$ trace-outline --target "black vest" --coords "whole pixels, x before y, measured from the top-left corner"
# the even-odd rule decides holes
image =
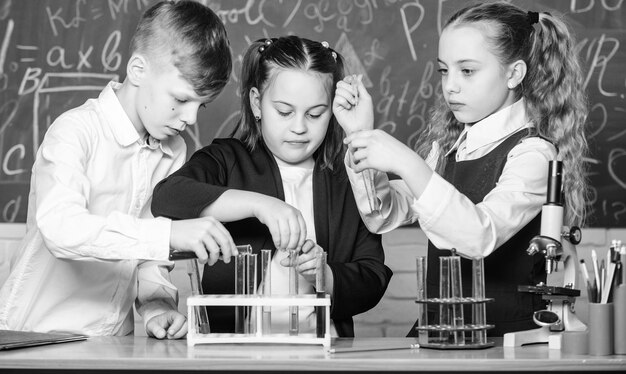
[[[486,298],[494,298],[493,302],[486,304],[487,323],[496,325],[494,329],[488,331],[488,336],[502,336],[504,333],[531,329],[537,327],[532,320],[533,311],[545,308],[545,303],[539,295],[517,291],[518,285],[534,285],[546,281],[545,260],[541,255],[529,256],[526,251],[531,239],[540,233],[541,214],[540,213],[512,237],[484,259],[485,287]],[[526,129],[512,135],[486,155],[478,159],[456,162],[456,151],[447,156],[443,177],[475,204],[479,203],[495,186],[502,172],[509,153],[521,140],[529,135]],[[428,241],[428,260],[427,283],[428,297],[439,297],[439,256],[447,256],[451,253],[449,249],[441,250]],[[461,258],[463,296],[472,296],[472,260]],[[465,323],[471,322],[471,308],[465,308]],[[438,323],[438,321],[429,321],[429,323]]]

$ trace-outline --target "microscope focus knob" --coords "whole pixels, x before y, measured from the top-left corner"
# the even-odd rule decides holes
[[[582,233],[580,228],[576,226],[572,226],[568,232],[564,234],[565,239],[567,239],[571,244],[575,245],[579,244],[582,238]]]

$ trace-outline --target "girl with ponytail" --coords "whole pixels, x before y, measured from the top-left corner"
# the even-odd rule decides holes
[[[505,1],[468,6],[452,16],[443,28],[439,42],[438,60],[442,91],[434,108],[426,131],[418,143],[416,153],[382,130],[373,130],[372,100],[359,80],[349,76],[337,85],[334,107],[335,115],[348,135],[344,141],[349,147],[346,167],[362,217],[371,231],[383,234],[401,225],[418,221],[428,240],[428,288],[430,297],[437,296],[439,256],[449,255],[452,248],[465,258],[485,257],[486,296],[496,300],[487,306],[487,323],[496,325],[489,335],[500,336],[507,332],[536,328],[532,320],[533,311],[545,308],[539,295],[517,292],[518,285],[535,285],[546,280],[543,257],[526,254],[530,239],[540,232],[541,208],[546,201],[549,161],[558,159],[564,162],[563,192],[565,197],[565,225],[580,225],[584,222],[586,185],[582,161],[587,151],[584,128],[587,111],[582,75],[572,36],[562,20],[548,13],[527,12]],[[373,175],[377,205],[371,208],[364,185],[365,169],[377,170]],[[464,295],[470,295],[471,277],[470,260],[463,259]],[[385,171],[401,176],[401,180],[389,181]]]
[[[153,213],[176,219],[187,217],[212,216],[222,222],[237,244],[250,244],[254,254],[263,249],[272,249],[271,276],[271,294],[289,294],[287,249],[298,249],[299,293],[315,293],[315,277],[318,265],[315,253],[327,252],[326,291],[332,298],[331,318],[334,336],[354,336],[352,316],[366,311],[375,306],[384,294],[392,273],[385,265],[380,235],[369,232],[360,217],[342,161],[344,156],[343,131],[333,116],[332,107],[335,86],[343,77],[343,59],[328,44],[293,36],[258,40],[250,45],[244,57],[240,84],[241,114],[232,138],[215,140],[211,144],[196,152],[182,168],[156,186],[152,206]],[[234,294],[234,268],[232,260],[229,264],[222,262],[206,267],[202,281],[203,290],[209,294]],[[208,308],[212,332],[235,332],[234,311],[223,307]],[[288,333],[288,308],[272,306],[272,333]],[[299,332],[314,332],[316,316],[313,308],[300,307]]]

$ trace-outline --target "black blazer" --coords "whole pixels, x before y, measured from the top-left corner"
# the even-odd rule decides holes
[[[369,310],[381,300],[393,273],[384,263],[384,255],[380,235],[370,233],[361,220],[344,167],[334,171],[323,170],[316,164],[313,176],[314,221],[317,244],[328,253],[328,265],[332,270],[334,285],[331,315],[339,336],[354,336],[352,316]],[[238,139],[217,139],[211,144],[196,152],[183,167],[155,186],[151,210],[155,216],[164,216],[174,219],[186,219],[198,217],[201,211],[213,202],[227,189],[237,189],[257,192],[284,200],[284,194],[280,172],[273,156],[262,144],[251,152]],[[269,229],[255,218],[249,218],[224,224],[237,244],[251,244],[255,253],[263,249],[275,250]],[[210,267],[206,266],[203,278],[203,291],[207,294],[234,294],[234,260],[229,264],[220,262]],[[234,311],[224,307],[208,309],[212,332],[234,332]]]

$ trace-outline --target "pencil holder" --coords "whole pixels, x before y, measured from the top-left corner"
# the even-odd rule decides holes
[[[622,284],[614,288],[613,305],[614,303],[614,353],[617,354],[622,355],[626,354],[626,284]]]
[[[588,331],[587,330],[583,331],[563,331],[562,333],[561,352],[564,353],[571,354],[584,355],[588,354],[588,346],[589,342],[588,335]]]
[[[589,354],[598,356],[605,355],[609,355],[613,354],[613,317],[613,303],[589,303],[589,322],[588,326],[589,330]]]
[[[460,256],[440,256],[440,298],[426,298],[425,274],[426,270],[425,258],[417,257],[417,277],[418,293],[416,301],[419,305],[417,327],[420,347],[440,349],[478,349],[492,347],[495,343],[486,339],[486,330],[495,327],[485,323],[485,304],[494,300],[484,297],[484,262],[482,258],[473,260],[472,289],[472,297],[463,297],[462,293]],[[425,311],[427,305],[433,305],[439,309],[438,323],[432,324],[428,323]],[[467,324],[463,310],[466,305],[471,306],[471,321]]]

